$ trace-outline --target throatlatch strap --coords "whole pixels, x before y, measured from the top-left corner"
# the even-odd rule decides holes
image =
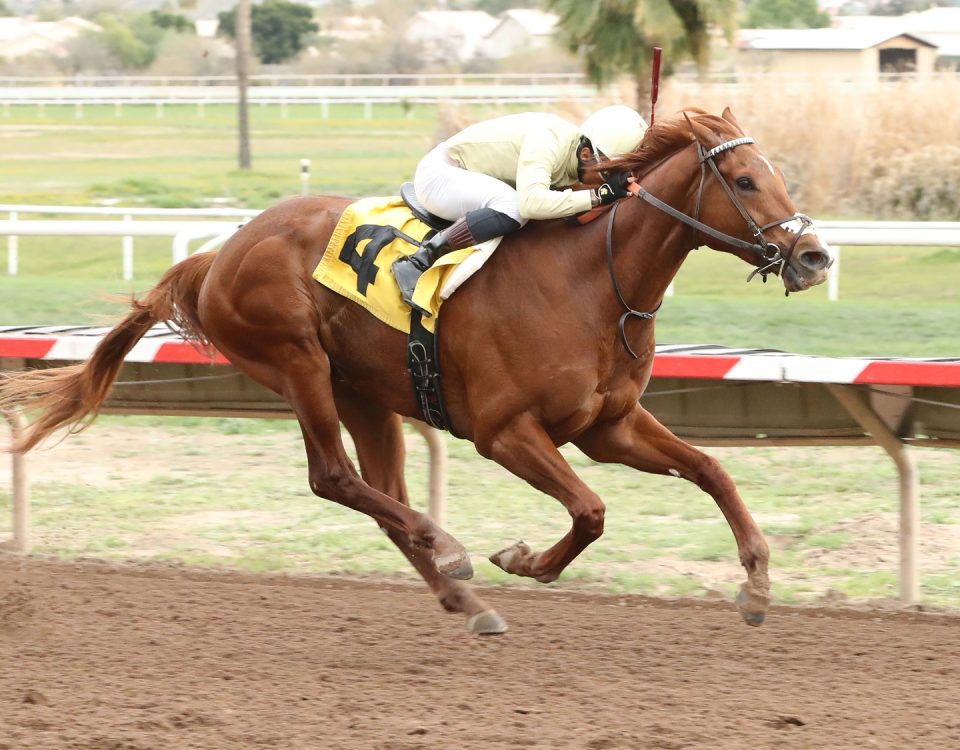
[[[411,312],[411,324],[408,342],[408,367],[413,385],[415,399],[424,421],[435,428],[450,431],[450,423],[447,415],[442,393],[442,387],[437,346],[438,320],[435,324],[433,333],[424,328],[420,311],[414,308]]]

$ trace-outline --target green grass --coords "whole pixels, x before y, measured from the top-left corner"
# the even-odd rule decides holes
[[[74,441],[96,443],[100,430],[129,436],[115,445],[101,480],[58,479],[56,452],[31,457],[37,551],[50,554],[175,559],[191,564],[235,566],[251,570],[345,571],[410,575],[409,568],[370,520],[312,496],[305,481],[306,464],[298,430],[292,421],[131,418],[108,418]],[[0,202],[90,204],[117,199],[124,205],[195,206],[216,202],[261,208],[299,190],[299,159],[313,160],[312,192],[358,195],[394,193],[432,141],[437,125],[433,108],[374,107],[374,120],[365,120],[359,107],[335,109],[329,121],[312,107],[253,109],[254,172],[236,171],[233,113],[226,107],[167,109],[160,120],[152,108],[125,107],[119,119],[110,107],[88,107],[79,121],[71,108],[47,107],[43,119],[32,109],[14,107],[0,122]],[[705,250],[692,253],[657,319],[659,342],[726,344],[839,356],[960,356],[960,250],[939,248],[850,248],[842,248],[841,300],[831,304],[823,287],[785,299],[777,282],[744,284],[747,267],[734,258]],[[895,541],[896,477],[891,461],[877,448],[712,450],[728,468],[773,544],[773,577],[778,601],[810,601],[830,588],[854,598],[895,595],[896,549],[869,571],[856,566],[862,547]],[[563,449],[575,470],[608,504],[607,534],[578,560],[559,585],[670,595],[730,594],[741,577],[731,534],[711,499],[687,483],[595,464],[575,450]],[[137,238],[134,281],[121,279],[120,239],[20,238],[20,275],[0,278],[0,324],[102,324],[117,319],[125,310],[108,298],[147,291],[170,263],[169,241]],[[566,533],[570,521],[558,505],[478,456],[471,445],[450,440],[450,529],[473,551],[480,581],[535,586],[502,573],[482,558],[520,537],[541,549]],[[924,557],[923,592],[928,602],[960,607],[959,559],[946,554],[960,521],[955,485],[959,467],[957,453],[920,451],[923,519],[935,553]],[[418,499],[426,492],[427,455],[415,438],[408,461],[410,489]],[[143,431],[163,431],[162,449],[137,443]],[[141,464],[161,450],[163,469],[145,475]],[[8,487],[0,486],[0,527],[5,523]]]

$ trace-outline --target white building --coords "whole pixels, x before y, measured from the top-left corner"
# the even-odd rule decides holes
[[[834,78],[865,82],[878,80],[882,74],[910,72],[923,77],[932,72],[937,52],[936,45],[914,35],[886,29],[860,30],[826,28],[822,29],[741,29],[738,34],[737,70],[741,71],[798,78]]]
[[[499,21],[482,42],[479,49],[480,53],[488,58],[499,59],[519,53],[550,48],[559,16],[533,9],[514,9],[505,11],[500,17]]]
[[[466,61],[475,57],[483,40],[498,24],[497,19],[484,11],[420,11],[411,18],[406,27],[404,37],[408,44],[415,45],[420,56],[429,62]]]
[[[94,23],[78,17],[70,17],[55,21],[39,21],[32,17],[0,17],[0,58],[14,59],[36,54],[50,55],[61,58],[68,55],[68,43],[87,31],[98,31],[102,28]]]
[[[937,47],[937,67],[956,67],[960,62],[960,7],[935,7],[924,11],[911,13],[901,16],[836,16],[833,21],[835,28],[851,30],[883,30],[893,33],[908,33],[926,40]]]
[[[353,16],[343,16],[326,19],[319,22],[319,35],[343,41],[364,42],[381,37],[386,31],[384,23],[381,19],[375,17]]]

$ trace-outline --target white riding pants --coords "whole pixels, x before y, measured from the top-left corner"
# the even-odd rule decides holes
[[[453,221],[462,218],[470,211],[481,208],[489,208],[505,214],[522,225],[527,221],[520,216],[517,191],[505,182],[485,174],[464,169],[449,155],[446,143],[441,143],[423,157],[417,167],[414,178],[414,186],[417,197],[428,211],[444,219]]]

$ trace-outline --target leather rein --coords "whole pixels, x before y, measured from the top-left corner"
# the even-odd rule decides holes
[[[759,274],[765,283],[768,273],[779,274],[789,261],[801,237],[814,224],[809,217],[800,213],[759,226],[743,206],[716,166],[715,157],[719,154],[740,145],[756,143],[751,137],[741,137],[723,143],[707,151],[700,143],[696,143],[701,169],[700,183],[697,194],[695,215],[691,216],[671,206],[650,193],[638,183],[631,183],[627,189],[634,196],[642,199],[654,207],[701,233],[734,247],[752,252],[757,258],[757,267],[747,277],[748,282]],[[748,242],[719,231],[698,220],[708,165],[734,206],[745,220],[756,242]],[[627,319],[634,317],[645,320],[652,320],[660,308],[663,300],[650,312],[643,312],[632,309],[625,300],[616,276],[613,259],[613,229],[619,201],[612,205],[608,219],[605,246],[608,266],[614,291],[625,312],[619,317],[618,326],[620,335],[626,350],[632,358],[637,359],[638,355],[631,349],[626,337],[625,326]],[[777,243],[768,242],[762,232],[779,225],[796,235],[785,255]],[[787,226],[793,222],[798,222],[796,227]]]

